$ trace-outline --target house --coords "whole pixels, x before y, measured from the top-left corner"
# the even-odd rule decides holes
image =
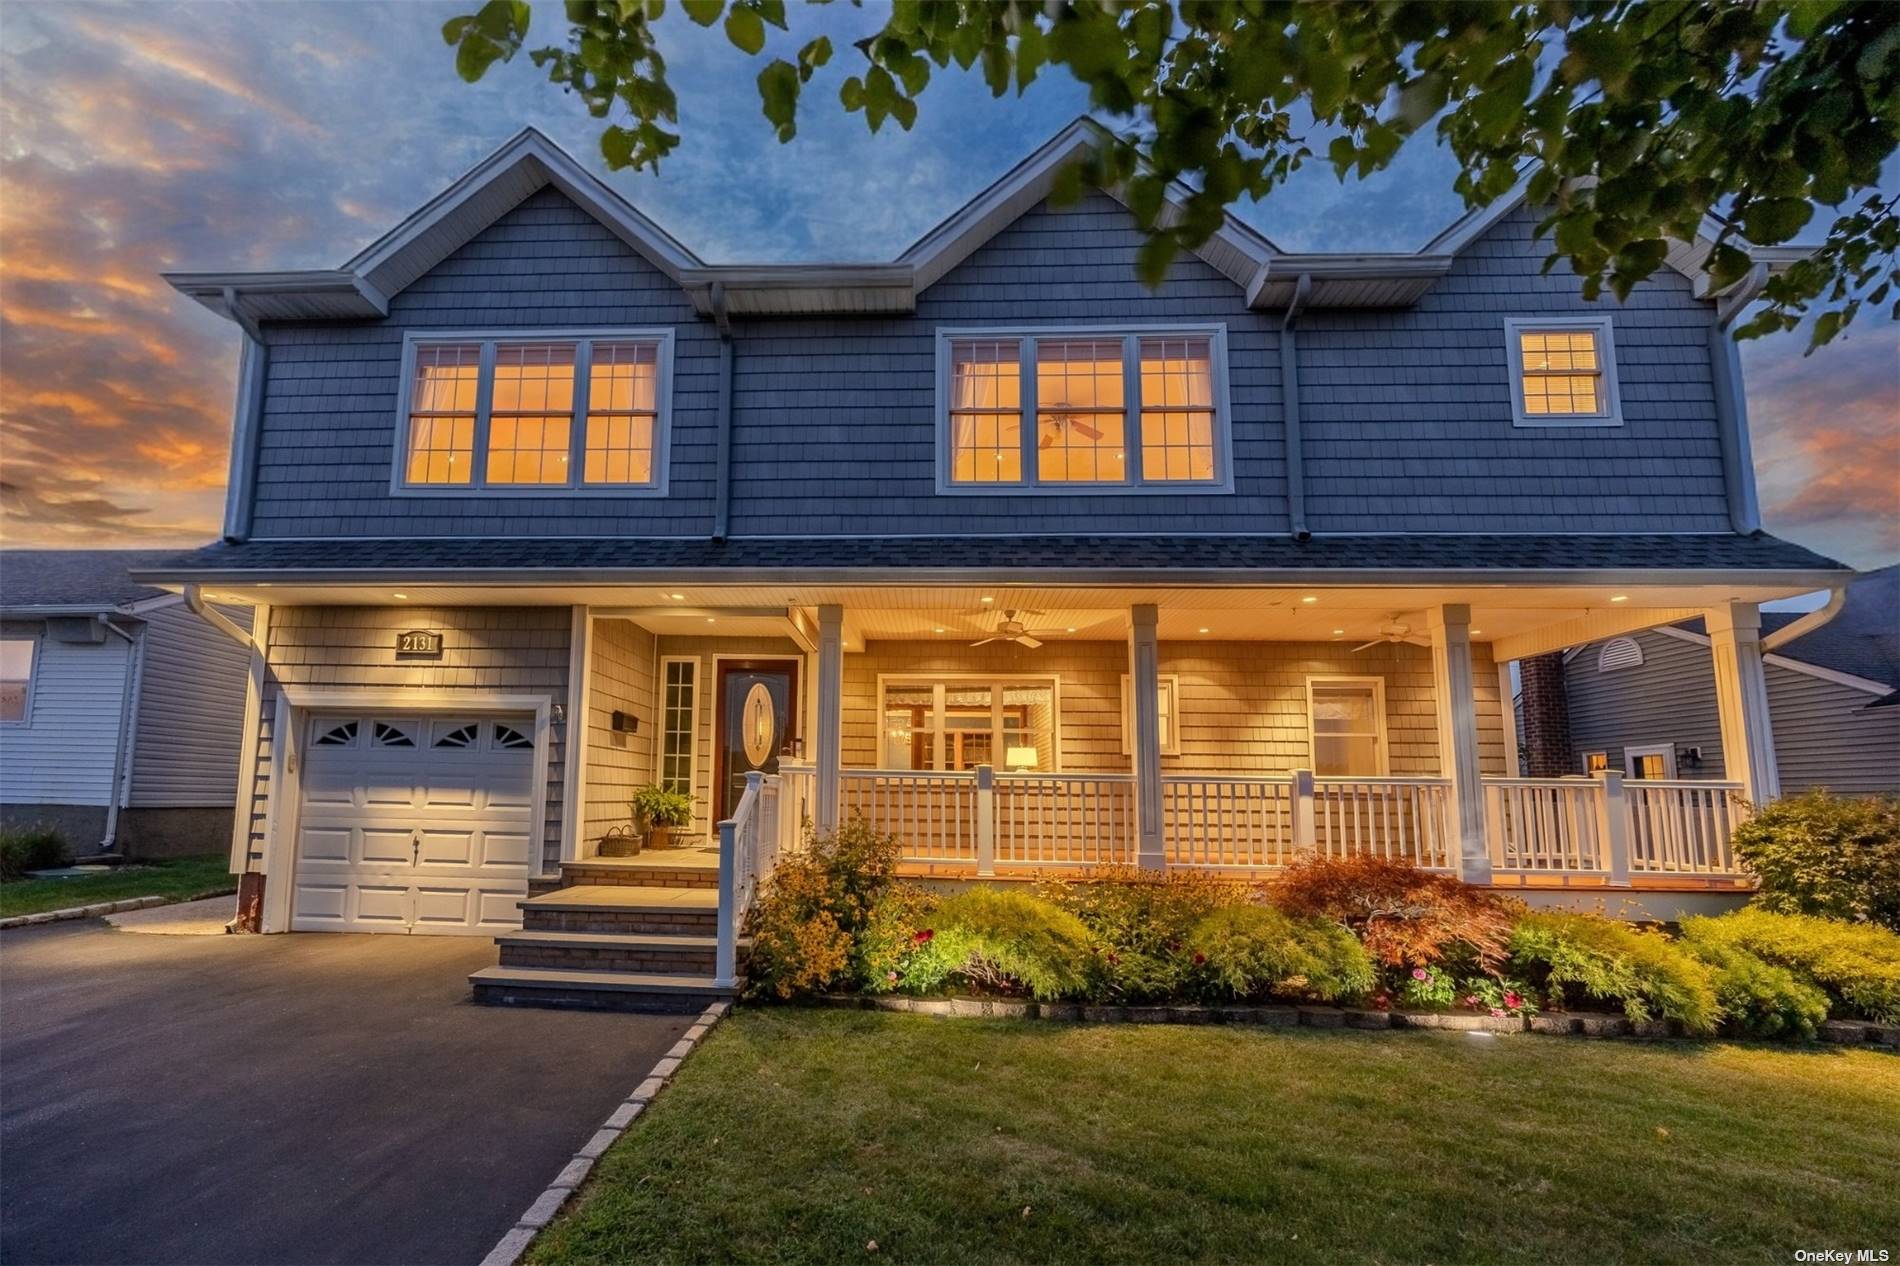
[[[1759,604],[1838,583],[1843,567],[1759,531],[1739,370],[1728,326],[1787,252],[1766,252],[1745,284],[1718,294],[1702,266],[1711,242],[1681,243],[1627,302],[1588,302],[1562,269],[1549,273],[1521,192],[1464,217],[1417,252],[1299,255],[1232,219],[1152,290],[1136,280],[1139,228],[1111,191],[1054,203],[1057,172],[1103,133],[1078,120],[889,263],[709,265],[539,134],[525,131],[339,269],[169,274],[172,286],[238,326],[243,344],[225,539],[143,573],[149,581],[256,603],[235,867],[261,927],[496,935],[503,963],[475,977],[482,1000],[655,1004],[732,985],[736,932],[757,881],[808,820],[821,830],[856,814],[900,836],[913,871],[955,877],[1120,863],[1262,875],[1303,853],[1373,851],[1545,899],[1612,898],[1670,912],[1740,891],[1726,830],[1776,779],[1762,680]],[[1717,651],[1724,779],[1694,784],[1518,778],[1506,700],[1512,660],[1702,615]],[[628,859],[599,856],[639,783],[691,791],[699,842]]]
[[[1900,647],[1900,564],[1852,578],[1819,612],[1763,612],[1764,672],[1780,791],[1787,795],[1822,786],[1840,794],[1900,793]],[[1725,769],[1709,635],[1699,619],[1584,644],[1562,652],[1559,672],[1524,676],[1528,693],[1523,715],[1560,721],[1535,740],[1557,747],[1549,763],[1565,773],[1619,768],[1632,778],[1719,779]]]
[[[8,827],[42,823],[60,830],[79,857],[103,852],[145,857],[216,853],[227,847],[232,828],[249,656],[187,608],[183,596],[131,580],[129,574],[176,556],[177,550],[8,550],[0,555],[0,818]],[[233,608],[224,618],[248,628],[249,612]]]

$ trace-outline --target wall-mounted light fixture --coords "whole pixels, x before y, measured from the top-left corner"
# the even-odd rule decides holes
[[[639,721],[638,717],[625,711],[616,710],[611,713],[610,727],[612,731],[631,734],[638,731]]]

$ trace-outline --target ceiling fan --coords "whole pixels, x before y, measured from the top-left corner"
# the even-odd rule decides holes
[[[1044,614],[1038,611],[1007,609],[1002,612],[1002,618],[996,630],[991,635],[971,644],[974,648],[994,642],[1012,642],[1030,649],[1036,649],[1044,644],[1039,637],[1029,631],[1019,616]],[[1053,636],[1055,631],[1042,631],[1048,636]]]
[[[1351,653],[1358,653],[1379,645],[1403,643],[1423,646],[1430,645],[1429,640],[1414,633],[1411,626],[1399,618],[1398,614],[1394,612],[1379,628],[1378,634],[1371,640],[1351,649]]]

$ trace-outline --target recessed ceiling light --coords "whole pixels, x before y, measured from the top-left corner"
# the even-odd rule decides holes
[[[1077,632],[1077,627],[1066,627],[1066,632],[1071,634]]]
[[[1628,595],[1624,594],[1612,595],[1609,600],[1613,603],[1620,603],[1628,601]]]
[[[1317,596],[1309,595],[1303,597],[1301,600],[1303,604],[1316,604],[1318,600]]]
[[[1198,632],[1202,634],[1207,634],[1211,632],[1210,628],[1206,627],[1202,627],[1198,629]]]
[[[991,604],[994,600],[992,596],[984,596],[979,600],[984,604]]]
[[[706,623],[715,623],[717,620],[713,617],[706,617]]]
[[[1481,629],[1473,628],[1469,630],[1471,636],[1481,635],[1483,631]]]
[[[1333,636],[1344,636],[1344,630],[1337,628],[1332,631]]]
[[[934,632],[938,634],[942,634],[946,632],[946,629],[942,627],[938,627],[934,629]]]
[[[683,601],[685,597],[683,594],[675,592],[666,594],[669,599],[677,601]]]
[[[392,593],[392,597],[399,600],[407,600],[408,596],[406,593],[395,592],[397,593]]]

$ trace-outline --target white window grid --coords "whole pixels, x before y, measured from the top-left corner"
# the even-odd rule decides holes
[[[1514,425],[1521,427],[1598,427],[1622,425],[1611,317],[1582,316],[1558,318],[1508,318],[1505,322],[1507,359]]]

